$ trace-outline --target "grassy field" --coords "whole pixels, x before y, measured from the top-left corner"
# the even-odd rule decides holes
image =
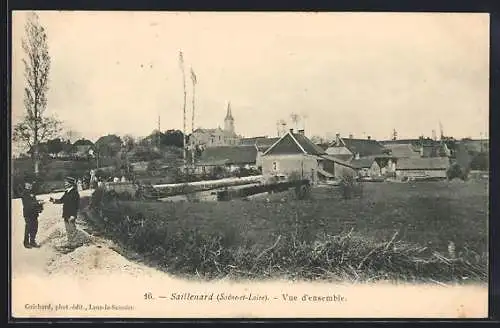
[[[412,184],[366,183],[362,198],[344,200],[334,189],[314,188],[309,200],[296,200],[293,193],[274,194],[264,200],[194,203],[121,202],[106,205],[104,213],[108,218],[103,228],[108,235],[133,250],[156,259],[168,271],[212,277],[235,272],[268,276],[277,275],[319,276],[318,269],[343,275],[349,275],[342,265],[344,257],[353,277],[365,274],[365,278],[380,275],[386,277],[404,277],[418,279],[419,275],[444,280],[457,279],[468,270],[448,272],[430,258],[437,252],[449,258],[448,246],[451,241],[456,245],[456,256],[477,268],[475,279],[484,280],[488,255],[487,234],[488,193],[486,182],[424,182]],[[362,267],[368,258],[370,263]]]

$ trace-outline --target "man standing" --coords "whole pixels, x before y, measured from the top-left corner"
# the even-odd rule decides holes
[[[33,190],[33,186],[32,182],[27,181],[25,184],[24,191],[22,196],[23,214],[25,221],[25,226],[24,241],[23,243],[25,248],[36,248],[40,247],[35,241],[38,228],[38,215],[42,212],[43,208],[42,203],[37,200]]]
[[[57,204],[63,204],[62,216],[64,220],[68,241],[68,247],[74,247],[76,242],[76,220],[79,208],[80,198],[76,185],[75,179],[68,176],[65,180],[65,191],[63,195],[60,199],[55,199],[50,196],[50,202]]]

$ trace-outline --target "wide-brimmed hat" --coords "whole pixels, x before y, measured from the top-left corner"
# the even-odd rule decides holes
[[[76,182],[75,178],[71,177],[66,177],[65,180],[65,182],[67,182],[73,185],[77,183]]]

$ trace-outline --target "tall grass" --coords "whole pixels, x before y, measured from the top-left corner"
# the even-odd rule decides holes
[[[94,198],[93,205],[101,231],[126,247],[156,261],[159,266],[172,273],[192,275],[210,279],[228,276],[249,278],[280,277],[311,279],[370,280],[383,279],[435,281],[483,281],[487,279],[486,194],[481,186],[451,185],[440,183],[426,183],[411,185],[389,185],[377,183],[365,186],[364,197],[344,200],[341,194],[334,197],[331,191],[313,190],[309,199],[265,202],[255,201],[247,202],[241,201],[206,203],[125,202]],[[455,244],[456,253],[453,257],[447,250],[450,240]]]

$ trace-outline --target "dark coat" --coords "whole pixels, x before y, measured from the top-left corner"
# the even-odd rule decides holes
[[[63,204],[63,211],[62,216],[65,220],[72,216],[76,217],[78,213],[80,200],[80,196],[76,188],[72,188],[71,190],[65,192],[60,199],[55,199],[54,202],[56,204]]]
[[[43,209],[42,206],[37,200],[34,194],[30,191],[24,191],[23,196],[22,194],[23,216],[26,218],[37,218]]]

